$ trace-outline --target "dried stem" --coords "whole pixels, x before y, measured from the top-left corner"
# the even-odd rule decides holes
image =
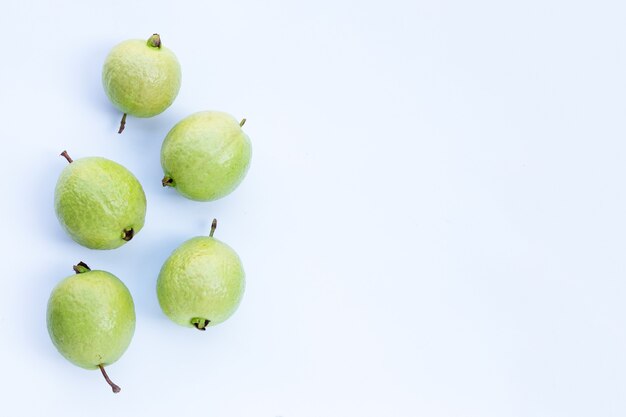
[[[162,180],[162,186],[164,187],[168,186],[172,186],[175,184],[173,184],[174,182],[172,178],[168,176],[165,176]]]
[[[106,372],[103,365],[102,364],[98,365],[100,369],[103,376],[107,383],[111,386],[113,393],[119,393],[122,389],[117,385],[111,381]]]
[[[78,264],[73,266],[73,269],[77,275],[78,274],[83,273],[91,271],[91,270],[87,264],[81,261]]]
[[[73,161],[73,160],[69,155],[65,149],[60,155],[61,156],[62,156],[69,162],[67,163],[72,163]]]
[[[120,125],[118,132],[118,134],[120,134],[124,131],[125,127],[127,114],[125,113],[124,113],[121,120]]]

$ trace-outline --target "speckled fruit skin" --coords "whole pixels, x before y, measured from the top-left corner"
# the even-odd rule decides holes
[[[88,157],[76,160],[65,167],[58,180],[55,191],[54,202],[56,214],[62,226],[75,241],[84,246],[94,249],[114,249],[127,242],[123,238],[125,229],[132,228],[135,236],[144,225],[146,210],[146,197],[141,185],[131,172],[118,163],[99,157]]]
[[[224,243],[212,237],[196,237],[187,241],[177,248],[165,262],[160,272],[157,283],[157,294],[160,305],[164,313],[173,321],[182,326],[193,327],[192,320],[198,318],[209,320],[208,326],[213,326],[224,321],[234,313],[242,298],[245,287],[245,274],[239,257],[234,250]]]
[[[249,169],[252,151],[250,139],[242,130],[238,121],[227,113],[212,111],[206,111],[194,114],[184,119],[174,126],[164,140],[161,150],[161,164],[166,177],[171,178],[171,185],[182,195],[193,200],[202,201],[212,201],[230,194],[241,182]]]
[[[108,55],[103,66],[102,79],[104,90],[111,101],[119,110],[130,115],[138,117],[151,117],[161,113],[171,105],[179,92],[181,81],[181,71],[179,63],[175,55],[170,50],[163,46],[158,47],[152,46],[144,40],[127,40],[115,46]]]
[[[59,283],[52,292],[47,306],[47,327],[53,343],[60,353],[69,361],[82,368],[94,369],[101,365],[109,365],[118,360],[130,344],[135,328],[135,312],[132,297],[125,285],[116,277],[108,272],[95,270],[71,276]]]

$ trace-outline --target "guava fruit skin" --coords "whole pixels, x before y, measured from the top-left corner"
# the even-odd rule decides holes
[[[223,197],[235,190],[245,177],[249,169],[252,153],[252,146],[249,138],[236,119],[227,113],[215,111],[204,111],[190,115],[175,125],[166,136],[161,149],[161,164],[166,178],[171,178],[170,186],[174,187],[181,195],[196,201],[212,201]]]
[[[194,327],[192,320],[197,318],[209,320],[208,326],[214,326],[228,319],[238,308],[245,290],[245,274],[240,258],[230,246],[212,237],[200,236],[186,241],[177,248],[165,262],[160,272],[157,282],[157,292],[159,303],[164,313],[174,322],[184,327]]]
[[[133,229],[133,237],[141,230],[145,222],[146,206],[146,197],[141,185],[134,175],[120,164],[102,157],[88,157],[75,160],[64,168],[57,182],[54,197],[55,212],[60,223],[74,241],[91,249],[113,249],[121,246],[127,242],[123,237],[125,230]]]
[[[59,283],[52,292],[47,305],[47,325],[49,334],[53,343],[61,355],[74,364],[85,369],[96,369],[100,365],[109,365],[117,361],[128,348],[134,333],[136,317],[132,296],[124,284],[115,276],[105,271],[93,270],[68,277]]]
[[[164,46],[154,47],[144,40],[135,39],[122,42],[112,49],[105,60],[102,72],[102,81],[105,92],[112,103],[122,112],[132,116],[144,118],[158,115],[168,108],[174,101],[179,91],[182,77],[180,65],[173,52]]]

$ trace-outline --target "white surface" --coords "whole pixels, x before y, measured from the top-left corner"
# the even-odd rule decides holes
[[[626,8],[621,1],[329,1],[237,1],[167,2],[153,1],[6,1],[0,7],[0,38],[3,44],[0,77],[3,155],[2,250],[0,289],[0,414],[62,416],[176,415],[301,417],[388,416],[622,416],[626,414],[625,212]],[[123,392],[113,396],[97,372],[85,371],[66,362],[50,344],[44,321],[49,290],[80,260],[116,274],[128,285],[136,301],[137,331],[128,352],[108,370]],[[131,243],[115,251],[92,251],[74,244],[60,229],[52,208],[53,187],[66,162],[58,154],[66,148],[74,158],[97,154],[123,163],[140,178],[148,197],[147,225]],[[215,108],[245,118],[254,149],[251,171],[237,192],[215,203],[193,203],[160,186],[159,144],[173,124],[189,113]],[[213,216],[220,220],[216,236],[235,247],[244,261],[248,283],[243,303],[233,319],[202,334],[173,324],[159,311],[154,284],[163,259],[184,239],[207,232]],[[146,38],[155,31],[178,56],[184,72],[181,93],[169,111],[150,120],[129,119],[124,135],[116,135],[120,114],[107,102],[100,85],[101,64],[110,47],[126,38]]]

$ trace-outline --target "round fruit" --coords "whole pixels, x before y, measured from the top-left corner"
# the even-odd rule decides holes
[[[104,367],[117,361],[129,346],[135,329],[135,312],[132,297],[125,285],[116,276],[104,271],[91,271],[87,265],[81,262],[73,268],[77,274],[66,278],[55,287],[50,296],[47,309],[47,327],[53,343],[60,353],[73,364],[86,369],[100,369],[115,393],[120,389],[108,379]]]
[[[250,140],[241,128],[245,119],[241,123],[226,113],[213,111],[207,111],[194,114],[182,120],[171,129],[164,141],[161,150],[161,163],[165,176],[162,181],[163,186],[172,186],[183,196],[198,201],[210,201],[218,199],[232,192],[242,181],[248,170],[252,152]]]
[[[162,45],[159,34],[154,34],[147,41],[139,40],[127,40],[114,47],[106,58],[103,68],[102,79],[105,92],[113,104],[124,113],[119,133],[124,129],[126,114],[138,117],[151,117],[161,113],[171,105],[179,92],[181,81],[181,71],[179,63],[174,53]]]
[[[146,199],[142,186],[131,172],[116,162],[100,157],[89,157],[73,161],[64,151],[62,155],[70,162],[61,173],[56,186],[54,200],[56,214],[62,226],[76,242],[91,249],[110,249],[117,248],[133,238],[143,228],[146,211]]]
[[[165,262],[160,272],[157,283],[157,292],[159,303],[164,313],[177,324],[188,327],[195,327],[200,330],[223,322],[235,312],[243,296],[245,285],[245,274],[240,259],[234,250],[224,243],[214,238],[213,234],[216,227],[215,219],[209,237],[203,236],[190,239],[177,248]]]

